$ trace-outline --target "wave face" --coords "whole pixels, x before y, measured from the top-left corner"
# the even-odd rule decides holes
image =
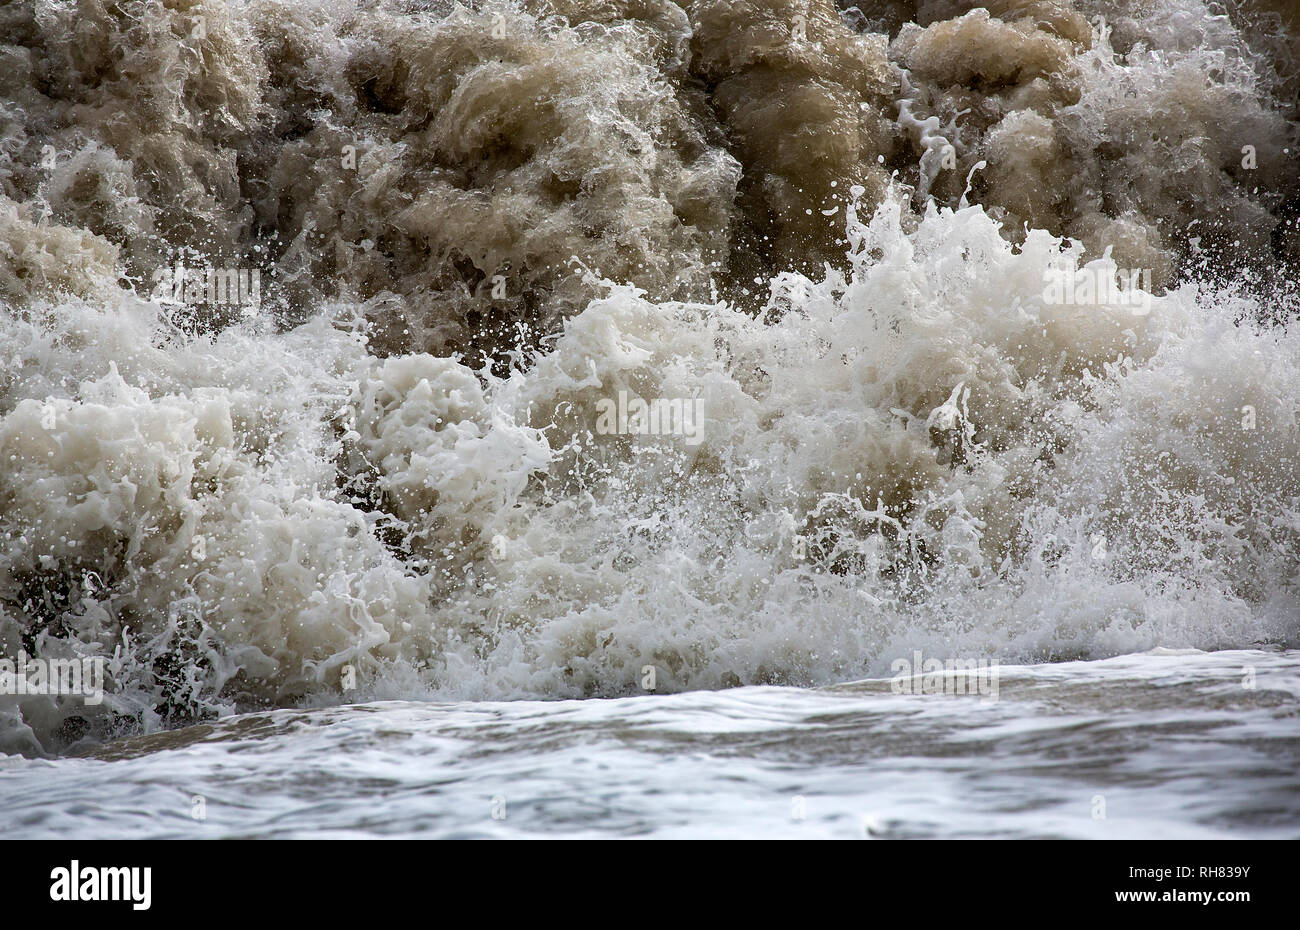
[[[1160,647],[1210,649],[1300,645],[1300,122],[1300,18],[1289,0],[917,0],[837,8],[823,0],[558,0],[509,4],[44,0],[0,4],[0,656],[102,657],[108,691],[101,705],[42,695],[0,695],[0,750],[41,755],[127,731],[153,730],[240,710],[371,697],[549,698],[641,694],[651,666],[657,691],[829,682],[880,673],[912,650],[1020,662],[1097,658]]]

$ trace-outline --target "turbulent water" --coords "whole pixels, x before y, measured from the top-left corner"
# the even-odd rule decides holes
[[[970,838],[1207,839],[1300,837],[1300,735],[1295,727],[1300,653],[1167,651],[1105,660],[1001,668],[998,701],[966,696],[898,696],[885,680],[814,689],[761,687],[608,700],[485,702],[383,702],[319,710],[280,710],[124,740],[80,758],[53,761],[0,758],[0,789],[10,838],[520,838],[593,837]],[[1255,688],[1241,687],[1245,668],[1255,670]]]
[[[953,806],[961,832],[1091,836],[1051,814],[1097,793],[1053,783],[1013,817],[1011,762],[1086,750],[1074,723],[1148,731],[1239,724],[1203,744],[1171,735],[1165,760],[1209,753],[1183,809],[1148,812],[1168,833],[1296,830],[1296,661],[1300,632],[1300,10],[1289,0],[879,0],[838,8],[825,0],[565,0],[469,4],[320,0],[0,0],[0,657],[103,659],[105,697],[0,693],[0,750],[29,757],[100,754],[99,760],[5,761],[6,801],[35,835],[96,822],[38,813],[31,792],[74,798],[110,759],[121,800],[152,766],[184,774],[235,752],[266,785],[355,736],[365,744],[353,770],[300,799],[330,832],[351,833],[360,814],[329,799],[373,770],[417,806],[433,774],[397,776],[380,764],[391,729],[430,767],[480,752],[485,782],[521,765],[532,798],[570,775],[683,754],[654,777],[525,822],[527,831],[688,833],[713,782],[739,767],[783,805],[798,791],[842,800],[804,822],[818,836],[852,828],[855,771],[874,757],[896,835],[936,833],[917,805],[992,766],[990,801]],[[884,675],[916,653],[1001,663],[1005,694],[991,707],[827,687]],[[231,835],[308,833],[302,809],[267,801],[221,821]],[[609,408],[677,404],[677,428],[642,434]],[[1158,650],[1137,662],[1119,703],[1100,711],[1118,657]],[[1259,664],[1274,677],[1231,699],[1218,679]],[[545,733],[571,725],[599,746],[579,759]],[[741,789],[734,822],[710,807],[718,833],[758,824]],[[709,734],[726,736],[721,769],[695,751]],[[624,792],[666,792],[662,818]],[[478,809],[430,830],[474,833]],[[211,270],[236,287],[232,299],[198,285]],[[393,812],[373,832],[418,832]],[[905,783],[917,765],[933,779],[913,797]],[[219,796],[239,781],[177,790]],[[1183,667],[1186,693],[1160,684]],[[130,831],[121,808],[103,822]]]

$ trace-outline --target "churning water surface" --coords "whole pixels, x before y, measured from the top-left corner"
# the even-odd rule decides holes
[[[1300,21],[1290,0],[881,0],[840,8],[825,0],[565,0],[467,3],[150,0],[19,3],[0,3],[0,656],[101,662],[103,701],[0,688],[0,811],[8,835],[39,836],[770,836],[1296,836],[1300,624],[1300,130]],[[915,655],[998,668],[998,695],[898,694],[890,673]]]

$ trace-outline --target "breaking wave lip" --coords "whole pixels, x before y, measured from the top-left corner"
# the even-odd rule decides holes
[[[1273,103],[1289,76],[1262,68],[1245,26],[1207,15],[1172,33],[1116,4],[1039,2],[1029,23],[1010,2],[989,13],[950,3],[929,22],[855,33],[827,6],[810,6],[808,47],[789,43],[787,10],[736,3],[567,6],[551,19],[517,6],[429,11],[265,2],[230,8],[178,2],[136,4],[131,23],[95,7],[75,53],[63,5],[22,20],[4,54],[39,59],[34,84],[7,77],[4,148],[17,154],[0,199],[0,464],[0,654],[103,658],[108,694],[94,708],[53,696],[0,695],[0,750],[42,755],[129,729],[146,731],[245,709],[385,697],[546,698],[636,694],[755,684],[821,684],[879,674],[913,650],[1009,662],[1099,658],[1160,647],[1214,649],[1300,644],[1300,361],[1294,288],[1258,286],[1260,260],[1278,276],[1288,242],[1271,210],[1285,197],[1293,124]],[[1079,161],[1087,148],[1133,138],[1144,112],[1179,153],[1184,189],[1153,177],[1163,148],[1136,142],[1121,170]],[[1231,101],[1254,140],[1262,194],[1249,194],[1222,163],[1234,137],[1214,118]],[[120,94],[168,61],[181,83],[132,111]],[[808,167],[777,129],[798,124],[827,154]],[[1198,237],[1165,230],[1196,187]],[[981,48],[1006,48],[1007,72]],[[1190,80],[1212,61],[1218,81]]]

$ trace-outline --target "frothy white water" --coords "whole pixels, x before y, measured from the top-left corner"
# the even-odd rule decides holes
[[[1297,653],[1238,652],[1133,655],[1104,661],[1000,668],[999,698],[894,695],[887,681],[867,681],[818,691],[765,687],[597,701],[442,703],[385,702],[313,711],[281,710],[117,742],[86,759],[0,759],[0,804],[9,837],[182,838],[255,837],[725,837],[902,838],[909,837],[1208,838],[1300,836],[1300,785],[1294,725],[1300,693]]]
[[[159,306],[125,295],[110,303],[71,300],[0,321],[0,356],[8,359],[0,445],[6,599],[5,644],[110,656],[111,693],[102,713],[160,717],[337,693],[346,666],[365,695],[431,693],[474,698],[605,695],[634,692],[648,665],[668,691],[767,683],[821,683],[879,672],[911,650],[1013,661],[1105,656],[1157,647],[1217,648],[1297,642],[1300,513],[1300,338],[1244,295],[1186,287],[1136,302],[1053,303],[1046,283],[1060,264],[1113,274],[1113,262],[1082,262],[1081,247],[1036,231],[1013,247],[981,207],[930,209],[911,233],[892,198],[863,225],[850,205],[851,273],[815,280],[784,274],[758,317],[722,304],[656,303],[620,285],[568,322],[550,350],[504,379],[430,356],[371,358],[345,311],[278,335],[245,323],[204,339],[170,330]],[[703,401],[700,437],[601,435],[597,410],[617,395]],[[10,704],[8,748],[35,750],[58,711]]]
[[[881,673],[911,652],[1013,663],[1100,658],[1154,648],[1239,649],[1300,644],[1300,341],[1286,255],[1295,233],[1273,213],[1294,194],[1291,47],[1253,19],[1215,14],[1200,0],[935,3],[859,34],[826,3],[810,5],[796,42],[787,2],[564,4],[541,13],[513,6],[166,3],[9,6],[4,68],[0,225],[0,656],[103,657],[108,677],[104,704],[0,693],[0,750],[38,755],[241,711],[362,699],[549,699],[669,691],[777,684],[814,686]],[[127,288],[179,255],[266,267],[267,313],[168,303]],[[607,407],[626,398],[703,414],[691,427],[640,435]],[[1147,289],[1080,296],[1073,284],[1119,278]]]

